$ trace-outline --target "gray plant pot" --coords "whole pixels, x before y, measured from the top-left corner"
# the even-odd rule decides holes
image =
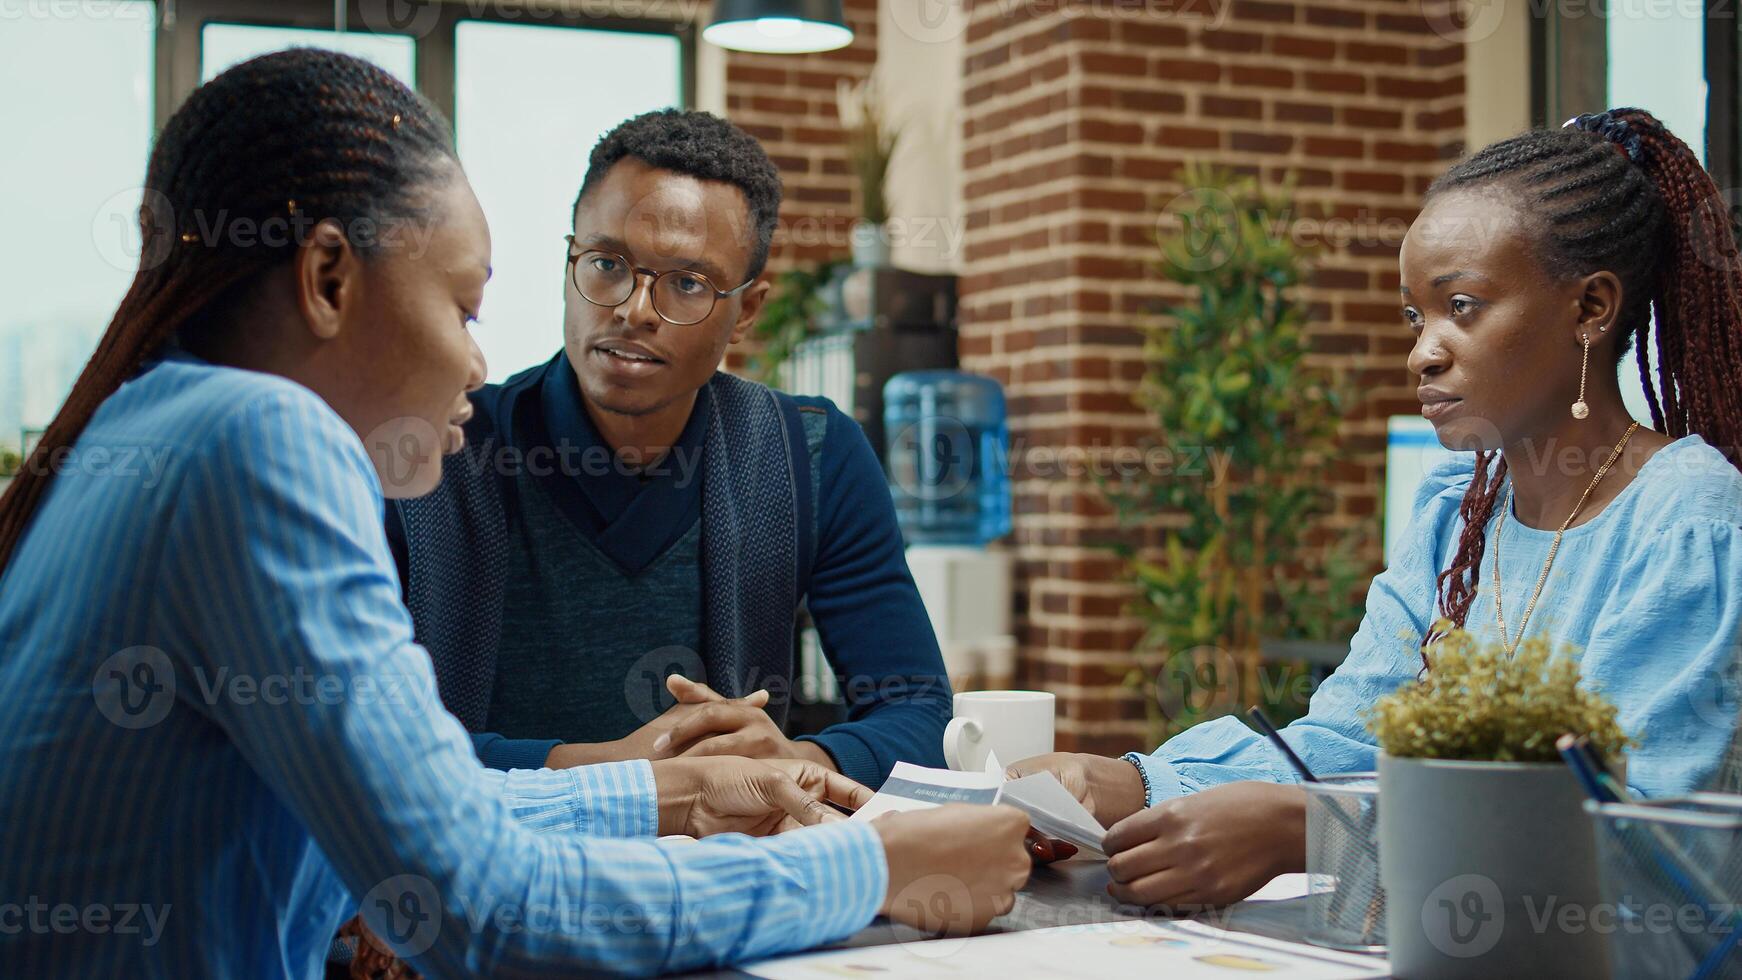
[[[852,263],[855,267],[888,267],[891,263],[892,245],[887,226],[868,222],[862,219],[855,221],[850,231],[850,247]]]
[[[1568,769],[1562,764],[1473,762],[1399,758],[1379,754],[1380,798],[1379,830],[1381,878],[1387,895],[1387,931],[1393,975],[1410,980],[1507,977],[1600,978],[1610,975],[1606,935],[1597,928],[1600,896],[1592,828],[1581,808],[1584,793]]]

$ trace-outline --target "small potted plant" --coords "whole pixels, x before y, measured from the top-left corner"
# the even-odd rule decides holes
[[[1396,976],[1408,978],[1541,977],[1600,977],[1608,975],[1606,939],[1591,917],[1600,900],[1594,841],[1579,783],[1560,758],[1555,743],[1562,734],[1584,735],[1605,758],[1617,761],[1629,741],[1618,726],[1615,706],[1581,684],[1578,660],[1540,636],[1527,641],[1509,658],[1499,645],[1483,647],[1464,631],[1451,631],[1428,647],[1429,668],[1422,677],[1375,703],[1368,724],[1380,746],[1380,870],[1387,898],[1391,966]]]
[[[16,475],[22,464],[20,453],[10,448],[0,446],[0,492],[4,491]]]
[[[752,330],[752,336],[759,342],[748,360],[747,374],[757,382],[774,387],[782,387],[781,368],[802,342],[814,333],[817,319],[826,306],[824,291],[842,261],[832,260],[813,264],[800,263],[778,275],[768,298]]]
[[[886,191],[887,172],[897,143],[898,131],[890,122],[873,77],[854,83],[842,80],[837,83],[837,110],[845,136],[847,160],[859,183],[861,215],[852,228],[850,241],[854,265],[860,267],[880,267],[889,265],[891,249],[887,225],[890,215]]]

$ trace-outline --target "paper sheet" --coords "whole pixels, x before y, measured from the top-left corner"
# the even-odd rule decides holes
[[[1310,876],[1304,873],[1290,873],[1278,876],[1247,898],[1247,901],[1267,901],[1293,899],[1307,896],[1310,892]]]
[[[1003,782],[1003,773],[965,772],[928,768],[898,761],[889,777],[869,802],[858,810],[850,820],[868,820],[886,813],[929,808],[951,802],[991,804],[996,802]]]
[[[1041,772],[1003,783],[1000,802],[1018,807],[1028,814],[1034,828],[1047,836],[1068,841],[1082,849],[1103,852],[1106,831],[1088,810],[1048,772]]]
[[[1034,828],[1047,836],[1065,840],[1085,850],[1100,853],[1104,847],[1105,828],[1048,772],[1037,773],[1015,780],[1005,780],[1003,765],[991,754],[982,772],[962,772],[898,763],[880,791],[851,818],[855,820],[871,819],[884,813],[927,808],[950,802],[1009,804],[1027,813]]]
[[[1361,980],[1388,976],[1385,961],[1208,928],[1184,928],[1199,925],[1139,919],[958,939],[929,940],[794,956],[742,966],[743,971],[768,980],[833,980],[837,978],[901,977],[910,978],[1046,977],[1067,980],[1104,980],[1108,977],[1164,977],[1168,980],[1227,980],[1256,974],[1312,980]]]

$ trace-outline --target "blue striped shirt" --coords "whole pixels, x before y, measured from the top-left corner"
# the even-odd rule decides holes
[[[669,971],[787,952],[846,936],[871,921],[888,885],[881,845],[871,827],[842,822],[759,841],[731,834],[687,845],[651,841],[658,815],[651,768],[644,761],[551,772],[483,770],[461,725],[441,707],[426,653],[416,645],[382,529],[381,487],[359,437],[313,392],[278,377],[217,367],[180,353],[152,367],[109,398],[72,449],[0,581],[0,944],[0,962],[15,975],[317,976],[332,934],[359,906],[374,930],[428,975]]]

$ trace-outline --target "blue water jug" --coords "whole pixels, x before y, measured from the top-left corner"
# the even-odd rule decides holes
[[[1011,526],[1006,408],[1002,387],[990,378],[960,371],[930,370],[896,374],[883,387],[888,474],[902,532],[908,544],[983,545],[1009,532]]]

